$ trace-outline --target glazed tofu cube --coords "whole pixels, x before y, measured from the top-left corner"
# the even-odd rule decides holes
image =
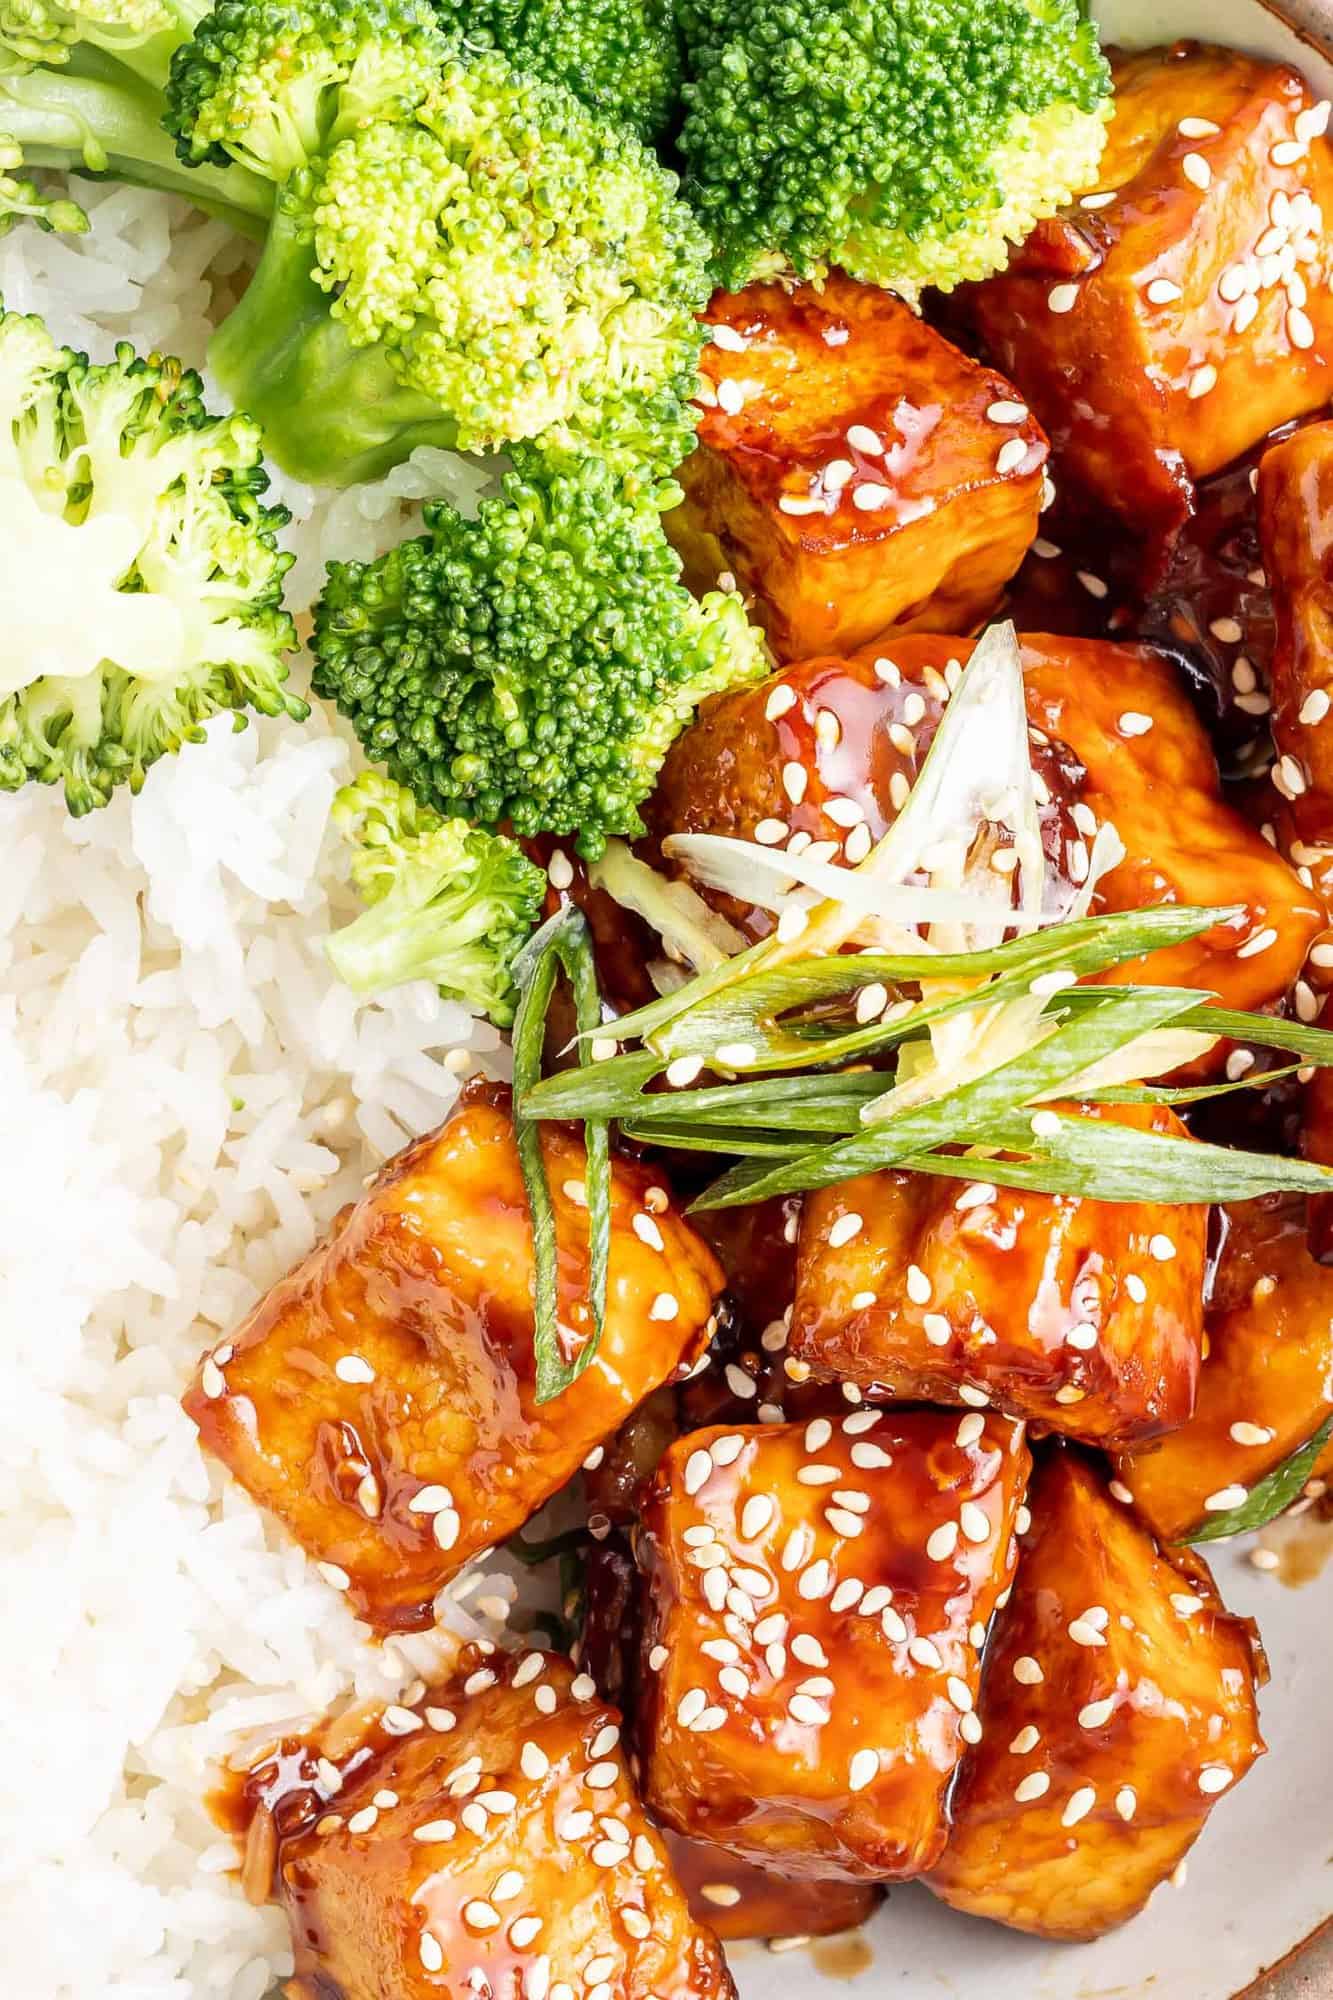
[[[1009,1574],[1011,1530],[1029,1465],[1021,1427],[994,1416],[861,1409],[838,1420],[694,1432],[669,1450],[649,1491],[636,1551],[646,1580],[637,1732],[644,1797],[650,1809],[676,1831],[717,1842],[746,1860],[808,1878],[900,1879],[928,1868],[944,1844],[944,1799],[962,1745],[973,1728],[979,1654],[993,1606]]]
[[[1319,898],[1222,796],[1216,761],[1207,737],[1171,664],[1149,648],[1038,637],[1024,642],[1029,719],[1070,751],[1084,770],[1077,793],[1093,820],[1113,824],[1125,848],[1125,857],[1099,884],[1094,909],[1130,909],[1166,903],[1241,907],[1242,915],[1182,945],[1154,953],[1108,975],[1109,980],[1187,985],[1210,991],[1228,1008],[1259,1011],[1285,996],[1302,969],[1310,944],[1328,920]]]
[[[515,1532],[647,1395],[706,1345],[721,1274],[712,1254],[671,1208],[660,1173],[620,1162],[613,1169],[611,1249],[605,1332],[598,1354],[575,1384],[544,1406],[535,1401],[531,1231],[506,1091],[488,1084],[470,1089],[444,1125],[398,1154],[316,1250],[266,1297],[231,1338],[205,1355],[184,1403],[204,1442],[257,1501],[274,1511],[360,1615],[383,1630],[427,1626],[437,1590],[475,1555]],[[560,1322],[574,1353],[590,1328],[583,1148],[566,1130],[547,1126],[542,1133],[559,1240]]]
[[[1324,138],[1329,113],[1295,70],[1229,49],[1184,43],[1115,58],[1116,100],[1098,187],[1061,220],[1040,227],[1000,274],[971,289],[964,307],[997,365],[1013,378],[1051,435],[1057,471],[1144,536],[1177,527],[1189,509],[1191,482],[1234,460],[1273,428],[1324,404],[1333,390],[1333,317],[1324,218],[1333,218],[1333,154]]]
[[[1087,875],[1090,845],[1101,823],[1113,824],[1126,855],[1099,883],[1093,909],[1129,909],[1167,903],[1241,906],[1243,914],[1182,945],[1142,958],[1113,977],[1198,987],[1216,993],[1227,1008],[1262,1009],[1288,992],[1327,917],[1321,902],[1280,855],[1224,799],[1208,738],[1169,662],[1148,647],[1030,634],[1022,642],[1034,767],[1051,798],[1040,817],[1048,862],[1047,915],[1061,916]],[[970,640],[912,634],[845,658],[817,658],[787,668],[764,684],[708,702],[669,752],[647,815],[655,835],[702,831],[779,843],[798,833],[852,862],[863,857],[900,811],[931,742],[952,667],[970,657]],[[750,936],[766,935],[772,915],[710,894],[710,899]]]
[[[496,1657],[458,1685],[435,1690],[410,1712],[417,1725],[370,1756],[353,1757],[326,1814],[278,1846],[277,1889],[291,1919],[296,1965],[294,2000],[438,2000],[438,1996],[491,1992],[517,2000],[543,2000],[549,1992],[612,1993],[620,2000],[732,2000],[734,1989],[715,1937],[691,1918],[659,1837],[643,1814],[623,1762],[618,1715],[597,1696],[591,1681],[554,1654]]]
[[[1201,1355],[1207,1207],[1119,1203],[1051,1196],[892,1171],[843,1182],[806,1198],[790,1353],[817,1378],[886,1386],[900,1397],[937,1402],[989,1402],[1009,1413],[1106,1445],[1154,1436],[1184,1422],[1192,1410]],[[1087,1107],[1083,1114],[1162,1134],[1188,1136],[1166,1107]]]
[[[858,646],[892,630],[967,630],[992,608],[1036,533],[1047,450],[1045,437],[1005,379],[970,360],[888,293],[835,272],[821,288],[763,284],[715,297],[705,318],[715,331],[702,363],[706,399],[695,452],[679,473],[686,501],[666,522],[696,590],[714,588],[720,571],[735,575],[782,660]]]
[[[1207,1349],[1194,1418],[1170,1436],[1119,1458],[1116,1474],[1147,1523],[1164,1541],[1175,1542],[1243,1504],[1252,1488],[1310,1440],[1333,1409],[1333,1270],[1316,1263],[1308,1251],[1303,1202],[1298,1198],[1274,1196],[1221,1209],[1226,1234],[1206,1325]],[[1324,1478],[1333,1467],[1332,1446],[1313,1473]]]
[[[873,1883],[804,1879],[759,1867],[715,1845],[667,1830],[663,1834],[667,1852],[693,1914],[725,1942],[831,1936],[859,1928],[868,1921],[885,1893]]]
[[[1257,1721],[1256,1688],[1265,1670],[1251,1624],[1224,1611],[1206,1565],[1189,1550],[1164,1550],[1108,1492],[1101,1473],[1072,1453],[1056,1451],[1037,1469],[1030,1496],[1031,1516],[1011,1597],[997,1618],[986,1656],[980,1700],[981,1740],[967,1751],[954,1792],[949,1844],[928,1885],[952,1906],[1041,1936],[1090,1939],[1134,1916],[1194,1843],[1215,1801],[1245,1774],[1264,1748]]]
[[[1281,755],[1272,772],[1273,782],[1289,805],[1294,825],[1307,840],[1319,841],[1333,833],[1333,587],[1333,422],[1308,426],[1270,449],[1260,462],[1258,492],[1261,545],[1273,606],[1275,641],[1270,671],[1273,733]]]

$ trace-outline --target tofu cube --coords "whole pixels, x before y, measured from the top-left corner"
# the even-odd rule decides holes
[[[961,305],[994,361],[1017,383],[1052,438],[1057,480],[1069,479],[1141,536],[1170,533],[1189,512],[1192,483],[1241,455],[1271,429],[1324,404],[1333,390],[1333,304],[1324,217],[1333,218],[1333,152],[1324,138],[1329,113],[1294,69],[1230,49],[1186,42],[1114,58],[1115,104],[1098,185],[1061,219],[1040,226],[1003,272],[969,289]]]
[[[1289,808],[1293,827],[1305,841],[1323,842],[1333,835],[1333,535],[1333,421],[1308,426],[1268,449],[1260,463],[1257,489],[1261,545],[1272,601],[1275,631],[1270,673],[1273,734],[1280,754],[1270,776]]]
[[[1047,913],[1062,915],[1087,877],[1090,847],[1100,824],[1111,823],[1125,848],[1125,858],[1099,882],[1093,909],[1130,909],[1161,904],[1240,905],[1242,913],[1187,943],[1140,959],[1113,977],[1202,987],[1230,1008],[1260,1010],[1282,998],[1302,971],[1310,945],[1328,921],[1320,898],[1223,796],[1212,746],[1170,662],[1148,647],[1032,633],[1022,639],[1028,714],[1035,733],[1033,762],[1051,797],[1040,817],[1049,866]],[[969,659],[973,641],[917,633],[850,656],[801,661],[756,687],[710,701],[669,751],[647,817],[655,835],[708,831],[779,844],[794,835],[832,844],[827,853],[856,862],[894,821],[929,748],[954,664]],[[751,937],[768,934],[771,914],[708,892],[710,900]]]
[[[802,1222],[798,1284],[789,1348],[816,1378],[885,1386],[901,1398],[985,1404],[1103,1445],[1152,1437],[1185,1422],[1192,1411],[1201,1358],[1207,1206],[1102,1203],[888,1170],[836,1185],[807,1197]],[[1087,1107],[1083,1114],[1166,1135],[1187,1137],[1178,1118],[1163,1106]]]
[[[1147,1524],[1166,1542],[1176,1542],[1244,1503],[1252,1488],[1310,1440],[1333,1410],[1333,1271],[1309,1255],[1303,1199],[1277,1195],[1226,1207],[1219,1212],[1226,1233],[1206,1323],[1207,1350],[1193,1418],[1171,1435],[1121,1456],[1115,1473]],[[1332,1443],[1311,1471],[1319,1479],[1333,1472]]]
[[[1042,1936],[1072,1940],[1093,1938],[1136,1915],[1154,1888],[1172,1874],[1202,1829],[1213,1805],[1263,1753],[1255,1697],[1265,1669],[1252,1626],[1223,1608],[1206,1565],[1189,1550],[1162,1550],[1087,1460],[1056,1447],[1035,1472],[1030,1498],[1031,1518],[1011,1595],[996,1620],[986,1657],[980,1698],[981,1740],[968,1750],[953,1793],[950,1841],[928,1885],[951,1906]]]
[[[434,1690],[395,1722],[415,1717],[415,1726],[353,1755],[327,1811],[278,1843],[276,1884],[291,1921],[296,1968],[292,1999],[439,2000],[439,1996],[491,1992],[515,2000],[543,2000],[561,1993],[616,1995],[618,2000],[734,2000],[734,1989],[716,1938],[690,1916],[659,1836],[642,1811],[624,1763],[618,1714],[558,1655],[496,1655],[458,1684]]]
[[[1035,535],[1048,445],[1041,430],[1005,379],[968,358],[888,293],[833,272],[822,287],[760,284],[714,298],[705,317],[715,334],[703,357],[704,405],[696,451],[678,473],[686,500],[666,521],[694,589],[714,588],[720,571],[734,574],[781,659],[849,649],[898,630],[967,630],[992,609]]]
[[[278,1516],[360,1615],[384,1631],[428,1626],[434,1596],[471,1558],[515,1532],[654,1389],[706,1346],[722,1274],[711,1252],[672,1209],[659,1172],[615,1162],[607,1307],[602,1347],[577,1383],[544,1405],[535,1401],[531,1231],[506,1090],[488,1084],[470,1088],[446,1123],[396,1156],[305,1261],[270,1292],[235,1333],[204,1356],[184,1403],[204,1442],[255,1499]],[[560,1322],[575,1353],[590,1329],[583,1147],[565,1128],[545,1126],[543,1139],[559,1244]]]
[[[716,1842],[745,1860],[805,1878],[902,1879],[932,1865],[944,1843],[946,1793],[961,1749],[973,1730],[980,1649],[992,1609],[1008,1577],[1013,1524],[1029,1466],[1021,1427],[994,1415],[866,1410],[836,1420],[698,1431],[678,1441],[665,1456],[647,1498],[636,1551],[646,1580],[637,1730],[644,1801],[674,1831]]]
[[[885,1892],[872,1883],[800,1878],[757,1866],[713,1844],[667,1830],[663,1833],[667,1852],[693,1914],[725,1942],[823,1937],[858,1929],[871,1918]]]

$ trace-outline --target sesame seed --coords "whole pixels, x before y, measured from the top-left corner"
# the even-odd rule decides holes
[[[827,1596],[832,1587],[833,1579],[829,1563],[821,1558],[802,1572],[797,1583],[798,1594],[805,1600],[811,1601]]]
[[[864,1587],[858,1579],[848,1578],[839,1583],[830,1600],[830,1609],[835,1613],[841,1613],[851,1609],[860,1601],[864,1594]]]
[[[985,412],[988,420],[999,425],[1017,424],[1025,422],[1029,413],[1027,406],[1019,401],[1000,399],[990,404]]]
[[[958,1523],[950,1521],[943,1524],[932,1532],[926,1543],[926,1553],[930,1560],[940,1562],[947,1560],[956,1552],[959,1536]]]
[[[705,1883],[700,1886],[700,1893],[703,1898],[720,1907],[733,1907],[741,1901],[741,1891],[733,1885],[720,1883]]]
[[[438,1939],[428,1930],[423,1930],[417,1947],[421,1963],[425,1970],[432,1973],[440,1971],[444,1964],[444,1951]]]
[[[850,1212],[839,1217],[832,1225],[829,1231],[828,1240],[830,1247],[839,1248],[853,1240],[859,1233],[863,1225],[863,1219],[859,1213]]]
[[[817,497],[803,496],[785,493],[779,496],[778,504],[779,510],[791,516],[806,516],[824,511],[824,502]]]
[[[1085,1818],[1096,1802],[1096,1791],[1089,1786],[1077,1789],[1071,1796],[1062,1815],[1061,1823],[1063,1827],[1070,1828]]]
[[[543,1919],[535,1915],[525,1915],[512,1922],[508,1933],[509,1941],[514,1948],[522,1950],[529,1946],[542,1930]]]
[[[1198,153],[1192,151],[1185,154],[1181,162],[1182,171],[1187,181],[1196,188],[1202,191],[1209,188],[1212,178],[1212,171],[1206,159]]]
[[[961,1715],[958,1726],[959,1734],[963,1741],[970,1745],[976,1745],[982,1740],[983,1730],[980,1720],[976,1713],[970,1711]]]
[[[959,1386],[958,1393],[959,1399],[965,1404],[978,1409],[987,1408],[989,1404],[989,1397],[986,1392],[968,1383],[964,1383]]]
[[[789,1701],[787,1711],[792,1720],[801,1724],[814,1727],[822,1727],[830,1721],[829,1709],[807,1694],[794,1693]]]
[[[762,1533],[772,1520],[776,1510],[774,1503],[768,1496],[755,1495],[746,1502],[741,1516],[741,1533],[745,1539],[752,1540]]]
[[[955,1442],[960,1449],[969,1449],[981,1439],[985,1430],[985,1419],[978,1415],[969,1415],[961,1419],[956,1433]]]
[[[996,457],[995,468],[997,475],[1002,477],[1017,469],[1026,459],[1029,447],[1027,441],[1021,438],[1010,438],[1002,445]]]
[[[884,444],[879,434],[869,427],[861,424],[852,424],[846,432],[847,443],[854,449],[870,456],[881,456],[884,451]]]
[[[714,1469],[714,1461],[709,1451],[699,1449],[691,1452],[687,1460],[683,1477],[684,1488],[687,1495],[692,1496],[698,1493],[710,1477]]]
[[[1017,1755],[1026,1755],[1040,1743],[1040,1731],[1032,1725],[1027,1725],[1019,1731],[1009,1745],[1010,1752]]]
[[[910,1264],[907,1269],[905,1285],[908,1297],[914,1303],[923,1305],[929,1303],[932,1296],[933,1288],[930,1278],[917,1264]]]
[[[433,1538],[442,1551],[448,1552],[455,1544],[461,1531],[461,1518],[457,1512],[451,1509],[443,1509],[434,1515],[432,1521],[432,1532]]]
[[[585,1775],[585,1783],[593,1790],[607,1790],[614,1786],[618,1777],[618,1767],[613,1761],[605,1761],[593,1765]]]
[[[1257,298],[1252,294],[1247,294],[1237,305],[1233,320],[1233,328],[1238,333],[1244,332],[1257,315],[1259,307]]]
[[[868,1749],[860,1749],[854,1753],[850,1761],[848,1779],[849,1789],[854,1793],[864,1790],[879,1774],[880,1762],[878,1752]]]
[[[558,1700],[555,1689],[548,1685],[544,1684],[537,1687],[533,1697],[534,1703],[540,1713],[548,1716],[555,1713],[558,1704]]]
[[[843,458],[834,458],[823,467],[821,477],[822,483],[827,490],[837,492],[847,485],[854,475],[856,468],[850,460]]]
[[[596,1684],[591,1675],[585,1673],[576,1676],[570,1685],[570,1697],[576,1701],[587,1701],[595,1698],[597,1693]]]
[[[1297,349],[1308,349],[1314,345],[1315,333],[1313,324],[1308,314],[1301,306],[1293,304],[1288,309],[1285,319],[1285,327],[1290,344]]]
[[[668,1084],[674,1087],[686,1086],[694,1082],[704,1067],[703,1058],[695,1055],[677,1057],[668,1065],[665,1073]]]
[[[331,1587],[344,1591],[350,1587],[350,1576],[342,1567],[331,1562],[320,1561],[315,1564],[316,1570]]]
[[[957,1676],[950,1676],[946,1682],[946,1692],[951,1703],[962,1713],[968,1713],[973,1707],[973,1697],[966,1683]]]
[[[1071,311],[1077,303],[1079,292],[1077,284],[1065,283],[1054,286],[1047,294],[1047,307],[1053,314],[1062,315]]]
[[[472,1899],[463,1906],[462,1916],[469,1928],[484,1932],[498,1928],[502,1921],[499,1913],[490,1902],[483,1899]]]
[[[1207,1795],[1215,1795],[1226,1789],[1233,1781],[1233,1773],[1227,1767],[1219,1765],[1209,1765],[1201,1770],[1198,1781],[1199,1789]]]
[[[225,1394],[226,1388],[225,1377],[213,1357],[209,1356],[204,1359],[200,1371],[200,1385],[204,1395],[210,1400],[216,1400]]]
[[[858,1441],[852,1445],[849,1455],[852,1465],[861,1470],[872,1470],[885,1469],[893,1463],[892,1455],[871,1441]]]
[[[1130,1273],[1125,1278],[1125,1290],[1133,1301],[1139,1304],[1145,1303],[1148,1296],[1147,1284],[1138,1274]]]
[[[1246,958],[1259,955],[1271,947],[1277,940],[1277,933],[1275,929],[1267,927],[1253,934],[1237,949],[1236,958]]]
[[[559,891],[567,890],[573,882],[574,874],[572,865],[562,850],[556,849],[552,854],[547,869],[548,879],[552,887]]]
[[[797,1482],[804,1485],[814,1487],[834,1484],[839,1476],[837,1468],[825,1465],[809,1465],[801,1468],[797,1473]]]
[[[890,505],[894,499],[893,490],[888,486],[875,482],[863,482],[852,489],[852,500],[854,507],[860,511],[877,511]]]
[[[826,1522],[833,1532],[844,1538],[854,1538],[862,1532],[863,1523],[856,1515],[837,1507],[826,1508],[824,1517]]]
[[[1024,1655],[1015,1660],[1012,1671],[1014,1679],[1022,1685],[1037,1685],[1044,1681],[1044,1673],[1038,1662],[1030,1656]]]
[[[971,1542],[978,1545],[985,1543],[989,1538],[991,1530],[990,1520],[985,1510],[974,1502],[965,1500],[960,1509],[960,1526],[965,1537]]]
[[[348,1819],[347,1826],[349,1832],[357,1834],[371,1830],[377,1822],[380,1810],[372,1804],[359,1810]]]
[[[1305,147],[1299,139],[1279,141],[1269,149],[1269,159],[1275,166],[1284,167],[1294,164],[1305,155]]]
[[[1145,295],[1150,304],[1159,305],[1175,302],[1182,296],[1181,287],[1165,277],[1152,280],[1147,286]]]
[[[938,1649],[931,1640],[922,1636],[915,1636],[908,1642],[908,1656],[917,1664],[928,1670],[939,1671],[943,1669],[943,1661]]]
[[[1173,1260],[1176,1254],[1176,1247],[1171,1238],[1161,1233],[1156,1233],[1150,1238],[1148,1247],[1151,1255],[1157,1262],[1168,1262]]]
[[[679,1304],[675,1296],[669,1293],[664,1292],[657,1295],[650,1306],[649,1319],[656,1322],[671,1322],[678,1316]]]
[[[1046,1772],[1034,1771],[1024,1776],[1015,1788],[1013,1796],[1016,1802],[1023,1804],[1032,1802],[1044,1796],[1049,1789],[1050,1779]]]
[[[1177,128],[1180,136],[1191,139],[1200,139],[1218,135],[1221,128],[1215,122],[1201,117],[1191,116],[1180,120]]]

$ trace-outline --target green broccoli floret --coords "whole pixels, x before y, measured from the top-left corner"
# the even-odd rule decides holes
[[[1080,0],[802,0],[681,0],[688,77],[680,145],[688,166],[687,191],[720,246],[720,276],[728,286],[787,272],[818,278],[831,264],[912,298],[927,284],[947,289],[1003,266],[1008,246],[1094,181],[1105,137],[1111,76]]]
[[[517,996],[512,975],[513,959],[539,920],[546,888],[546,875],[509,839],[439,815],[419,805],[408,790],[377,773],[369,771],[335,795],[331,817],[358,846],[351,875],[368,907],[355,921],[326,940],[326,952],[338,976],[357,992],[375,992],[416,979],[430,979],[447,999],[456,999],[505,1028],[513,1021]]]
[[[0,6],[0,130],[14,164],[113,177],[182,196],[252,235],[260,235],[274,202],[272,184],[225,160],[192,174],[183,166],[163,125],[164,89],[174,50],[187,40],[205,8],[196,0],[84,0],[77,6],[60,5],[54,0],[5,0]],[[27,215],[45,227],[71,228],[87,222],[72,202],[64,202],[57,213],[51,203],[32,200],[33,184],[23,181],[19,196],[10,194],[6,210],[11,220]]]
[[[224,159],[273,180],[277,205],[257,272],[241,302],[215,336],[209,362],[231,397],[261,419],[271,455],[289,472],[314,482],[342,484],[379,475],[422,443],[481,450],[531,438],[550,448],[595,450],[622,467],[673,467],[689,448],[701,331],[695,319],[709,292],[706,242],[672,175],[630,133],[595,115],[566,88],[512,68],[497,51],[473,52],[441,28],[427,0],[222,0],[173,61],[168,114],[182,160],[216,172]]]
[[[463,34],[470,44],[496,47],[516,67],[566,85],[586,104],[650,142],[662,136],[680,102],[681,66],[679,43],[669,0],[434,0],[440,19]]]
[[[80,234],[86,232],[88,224],[86,213],[73,201],[39,188],[33,180],[20,174],[25,164],[22,149],[9,134],[0,132],[0,235],[6,234],[19,223],[26,220],[48,233]]]
[[[602,462],[584,460],[559,469],[549,466],[506,474],[501,497],[482,503],[475,521],[440,503],[426,509],[428,532],[371,563],[333,564],[315,619],[316,688],[349,716],[365,749],[430,807],[492,826],[508,823],[518,835],[576,835],[579,853],[596,859],[610,837],[642,832],[640,809],[669,746],[703,697],[772,671],[764,644],[734,593],[713,593],[698,603],[679,582],[679,561],[662,533],[655,495],[629,498]]]
[[[30,780],[63,784],[69,810],[78,815],[104,803],[122,781],[137,789],[155,759],[201,737],[203,724],[219,711],[250,708],[300,719],[309,711],[286,688],[285,655],[295,649],[294,625],[282,607],[282,579],[292,560],[275,545],[287,511],[266,505],[258,427],[245,416],[213,417],[203,408],[199,378],[172,360],[138,358],[126,343],[105,366],[57,345],[39,319],[0,311],[0,757],[0,789],[15,790]]]

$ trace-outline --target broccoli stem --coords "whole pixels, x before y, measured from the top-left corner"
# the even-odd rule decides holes
[[[161,101],[118,61],[81,48],[67,66],[0,77],[0,128],[17,142],[27,166],[53,168],[97,178],[101,175],[183,197],[204,212],[220,217],[253,238],[261,238],[274,201],[271,185],[242,167],[188,167],[177,158],[173,142],[161,126]]]
[[[243,296],[209,343],[209,364],[226,394],[261,423],[270,455],[292,476],[312,484],[350,484],[379,478],[421,445],[455,448],[458,428],[434,400],[402,385],[393,373],[383,343],[355,349],[330,311],[330,297],[311,277],[314,255],[309,235],[288,203],[280,197],[259,264]]]

